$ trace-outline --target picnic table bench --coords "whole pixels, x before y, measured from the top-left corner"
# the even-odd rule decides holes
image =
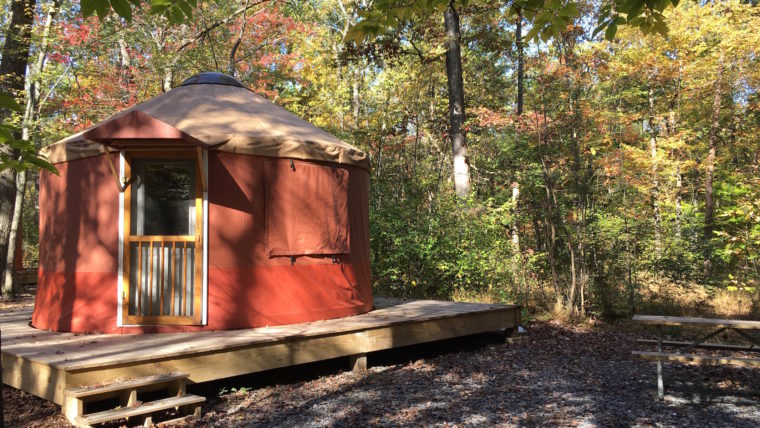
[[[747,367],[760,367],[760,359],[709,355],[692,354],[691,351],[696,348],[742,352],[760,352],[760,340],[747,331],[760,331],[760,321],[737,320],[644,315],[635,315],[632,320],[637,323],[656,326],[658,331],[658,340],[644,339],[638,339],[638,343],[657,345],[657,352],[643,351],[633,351],[633,356],[657,362],[658,398],[664,399],[664,384],[662,372],[662,361],[691,362],[713,365],[733,365]],[[663,326],[689,326],[710,328],[711,332],[692,341],[663,341]],[[737,345],[705,342],[728,330],[733,330],[748,342],[748,345]],[[681,348],[677,351],[669,353],[663,351],[663,346]]]

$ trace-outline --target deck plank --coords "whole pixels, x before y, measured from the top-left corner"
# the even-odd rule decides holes
[[[118,335],[98,334],[82,335],[42,331],[30,327],[31,311],[14,313],[14,321],[6,320],[4,315],[0,315],[0,322],[3,326],[2,348],[3,352],[64,370],[79,370],[102,365],[142,361],[193,353],[210,352],[222,349],[313,337],[323,335],[365,330],[412,322],[453,317],[461,315],[494,311],[510,311],[514,306],[416,300],[383,307],[362,315],[307,323],[249,329],[184,333],[140,334]],[[389,304],[384,299],[381,304]]]
[[[419,300],[406,300],[375,298],[376,309],[368,313],[344,318],[272,327],[189,333],[133,334],[76,334],[41,331],[30,326],[31,310],[0,314],[3,361],[16,361],[24,366],[41,367],[60,376],[54,386],[45,386],[48,378],[41,377],[44,371],[27,370],[22,378],[10,376],[8,384],[61,404],[63,389],[120,379],[177,371],[188,372],[191,382],[200,382],[321,360],[514,327],[519,323],[519,306]],[[34,389],[24,388],[29,384],[40,384]],[[14,369],[10,368],[6,371],[12,376]]]

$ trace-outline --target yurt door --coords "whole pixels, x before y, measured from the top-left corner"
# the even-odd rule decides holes
[[[139,157],[135,155],[126,159],[125,176],[131,181],[124,195],[125,223],[124,280],[122,310],[124,325],[186,325],[201,324],[202,230],[203,203],[202,198],[201,173],[194,157],[180,157],[175,153],[162,156]]]

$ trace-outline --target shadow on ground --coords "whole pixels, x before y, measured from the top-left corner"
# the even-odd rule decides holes
[[[207,396],[203,417],[195,426],[312,426],[327,427],[376,425],[387,426],[429,425],[584,426],[760,426],[760,386],[757,369],[726,367],[706,367],[676,364],[665,364],[666,400],[656,401],[655,363],[632,359],[630,353],[641,333],[617,329],[574,328],[550,324],[537,324],[518,343],[506,344],[500,335],[481,335],[369,354],[369,371],[361,374],[347,373],[348,361],[344,358],[274,370],[262,373],[190,386],[190,392]],[[62,422],[56,406],[4,386],[4,398],[14,403],[6,417],[7,426],[60,426]]]
[[[305,426],[401,425],[555,425],[606,426],[760,426],[760,392],[756,369],[666,364],[666,400],[655,400],[655,364],[630,357],[637,335],[625,331],[577,329],[541,323],[532,329],[528,337],[515,344],[505,344],[500,336],[484,335],[369,354],[369,373],[358,375],[345,372],[348,363],[344,359],[277,370],[258,375],[230,379],[225,382],[200,386],[211,400],[204,416],[204,423]]]

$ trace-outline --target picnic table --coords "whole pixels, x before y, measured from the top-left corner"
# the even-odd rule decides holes
[[[638,339],[638,343],[657,345],[657,352],[643,351],[633,351],[633,355],[644,359],[657,361],[657,369],[658,397],[664,399],[664,384],[662,372],[662,361],[691,362],[714,365],[733,365],[747,367],[755,367],[760,366],[760,359],[726,356],[692,354],[691,351],[696,348],[742,352],[760,352],[760,340],[750,332],[760,331],[760,321],[720,319],[643,315],[635,315],[632,320],[637,323],[656,326],[658,333],[658,340]],[[663,341],[663,326],[687,326],[708,328],[711,332],[691,341]],[[717,343],[707,343],[707,341],[728,330],[735,330],[749,345],[740,345]],[[679,348],[676,352],[663,352],[663,346]]]

